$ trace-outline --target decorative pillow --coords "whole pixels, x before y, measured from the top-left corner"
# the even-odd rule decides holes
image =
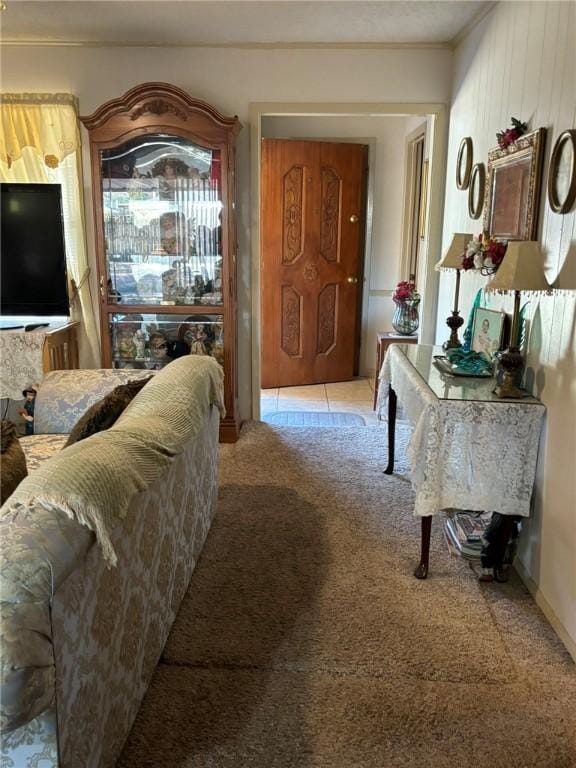
[[[118,386],[102,399],[90,407],[73,427],[64,448],[72,444],[88,437],[98,432],[106,430],[112,426],[131,401],[152,377],[129,382]]]
[[[25,456],[19,440],[16,425],[10,421],[2,420],[0,427],[0,443],[1,465],[0,475],[1,479],[0,504],[4,504],[5,500],[10,496],[19,484],[27,475],[27,469]]]
[[[107,395],[117,386],[143,378],[149,378],[155,371],[141,369],[75,369],[51,371],[41,381],[35,401],[34,428],[35,434],[62,434],[68,436],[79,419],[89,408]]]

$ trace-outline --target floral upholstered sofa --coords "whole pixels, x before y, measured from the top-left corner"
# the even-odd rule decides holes
[[[61,450],[68,433],[83,411],[118,384],[140,375],[134,371],[65,371],[49,373],[40,386],[36,402],[35,435],[21,440],[33,469],[0,510],[0,638],[1,646],[0,767],[5,768],[106,768],[115,765],[152,675],[210,527],[216,504],[219,418],[222,411],[222,371],[213,359],[190,356],[175,361],[150,379],[110,429]]]

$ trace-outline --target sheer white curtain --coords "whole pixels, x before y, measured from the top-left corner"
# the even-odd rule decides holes
[[[98,327],[90,290],[89,269],[85,237],[83,195],[80,147],[80,136],[74,98],[67,94],[4,94],[0,100],[0,114],[2,122],[2,131],[0,135],[0,179],[4,181],[46,183],[57,183],[61,184],[68,274],[70,281],[71,319],[79,322],[79,351],[81,368],[92,368],[99,365],[100,356]]]

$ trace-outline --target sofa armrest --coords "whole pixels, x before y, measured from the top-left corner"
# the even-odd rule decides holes
[[[35,507],[26,508],[22,506],[7,514],[0,521],[0,635],[2,646],[0,669],[0,730],[6,734],[28,723],[53,705],[55,697],[55,672],[50,610],[53,596],[57,588],[79,564],[94,541],[94,534],[61,512]]]
[[[39,387],[35,403],[34,430],[36,434],[68,434],[86,410],[117,386],[133,380],[149,377],[154,371],[146,370],[87,369],[83,370],[59,370],[47,374]]]

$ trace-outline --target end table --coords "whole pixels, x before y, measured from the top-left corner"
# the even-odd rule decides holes
[[[400,335],[390,330],[385,332],[377,332],[377,358],[374,385],[374,396],[373,409],[376,410],[378,393],[379,379],[380,370],[382,366],[388,347],[393,343],[414,344],[418,343],[418,339],[417,335]]]

